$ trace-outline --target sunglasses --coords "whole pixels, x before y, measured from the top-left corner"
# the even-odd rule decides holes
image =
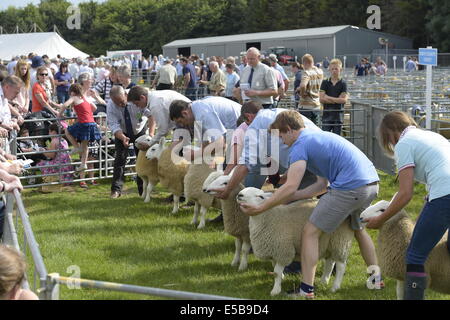
[[[42,76],[48,76],[48,73],[44,74],[43,75],[42,73],[38,75]]]

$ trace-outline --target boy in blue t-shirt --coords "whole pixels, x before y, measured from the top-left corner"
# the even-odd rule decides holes
[[[379,178],[375,168],[372,163],[358,148],[342,137],[329,132],[315,131],[305,128],[302,118],[295,110],[280,113],[270,127],[271,131],[278,128],[282,142],[290,147],[290,162],[286,182],[268,199],[258,206],[253,206],[245,204],[241,205],[241,210],[249,215],[257,215],[273,207],[287,202],[311,198],[325,193],[320,199],[303,230],[301,262],[302,267],[303,281],[300,286],[292,293],[309,298],[314,298],[314,284],[315,270],[318,262],[319,239],[322,233],[333,233],[350,215],[352,228],[358,241],[362,255],[367,265],[378,265],[374,246],[370,237],[361,225],[359,217],[361,212],[368,207],[377,195]],[[318,177],[317,182],[303,190],[297,190],[307,169]],[[342,275],[346,266],[337,264],[337,272]]]

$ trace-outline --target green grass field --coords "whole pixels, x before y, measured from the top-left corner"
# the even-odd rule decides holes
[[[126,183],[124,196],[116,200],[109,199],[109,181],[104,181],[98,186],[84,190],[76,186],[67,188],[61,193],[43,194],[33,190],[24,191],[23,198],[49,274],[55,271],[63,276],[72,276],[68,269],[72,265],[80,266],[81,278],[161,288],[252,299],[273,299],[270,294],[274,278],[267,273],[273,269],[270,261],[260,261],[250,254],[248,271],[238,272],[236,268],[230,266],[234,251],[234,238],[224,233],[222,227],[209,224],[201,231],[190,224],[194,207],[182,208],[177,215],[170,215],[171,206],[161,200],[169,194],[157,188],[150,203],[146,204],[138,196],[135,184],[130,181]],[[355,240],[341,289],[333,295],[326,286],[318,285],[316,292],[317,299],[395,299],[395,280],[385,279],[386,289],[376,291],[367,289],[365,283],[367,278],[366,269]],[[71,290],[61,285],[60,299],[159,299],[154,297],[90,289]],[[396,189],[392,177],[380,173],[382,180],[380,199],[390,199]],[[409,212],[416,217],[422,205],[424,187],[417,185],[414,200],[408,207]],[[282,282],[283,292],[299,284],[299,277],[289,276]],[[450,299],[450,296],[427,291],[427,299]],[[210,210],[208,216],[213,217],[218,213]],[[319,266],[317,277],[321,276],[321,266]],[[377,231],[370,234],[376,239]],[[281,295],[275,299],[288,299]]]

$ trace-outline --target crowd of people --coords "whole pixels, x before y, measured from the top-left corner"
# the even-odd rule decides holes
[[[347,86],[341,75],[343,63],[337,58],[317,66],[312,55],[306,53],[299,62],[293,62],[295,107],[291,109],[276,108],[290,87],[290,80],[274,55],[263,57],[258,49],[250,47],[238,65],[234,57],[210,57],[207,64],[196,55],[160,60],[156,55],[150,64],[147,60],[107,64],[92,60],[82,61],[75,59],[70,62],[32,55],[28,61],[22,57],[11,70],[2,75],[0,134],[6,136],[23,125],[23,121],[29,113],[48,112],[60,119],[65,115],[76,114],[76,121],[57,120],[49,128],[52,139],[44,154],[43,163],[70,164],[70,154],[80,153],[82,163],[74,170],[83,174],[88,167],[89,145],[102,139],[94,113],[106,112],[107,126],[111,131],[115,147],[114,169],[110,198],[121,198],[125,177],[125,163],[131,154],[137,155],[173,132],[175,137],[170,147],[196,142],[201,150],[182,155],[189,160],[195,159],[195,152],[223,151],[225,155],[224,174],[232,176],[225,188],[215,190],[219,199],[227,199],[235,187],[242,183],[247,187],[261,188],[268,181],[277,188],[273,196],[258,206],[241,205],[242,211],[249,215],[257,215],[279,204],[315,197],[321,197],[303,232],[301,259],[302,283],[291,294],[314,299],[314,280],[318,257],[318,240],[321,235],[332,233],[344,220],[350,223],[367,266],[378,265],[374,244],[358,218],[379,192],[379,178],[374,166],[365,154],[341,136],[343,108],[348,99]],[[448,151],[449,144],[433,135],[435,141],[425,151],[415,147],[422,138],[414,121],[404,113],[386,115],[380,130],[384,148],[397,156],[399,168],[400,191],[382,217],[368,220],[368,228],[378,228],[390,217],[402,209],[412,197],[411,188],[414,178],[431,185],[432,197],[428,199],[408,252],[405,297],[416,299],[423,298],[425,278],[424,263],[432,248],[449,227],[448,184],[450,167]],[[0,162],[0,184],[3,191],[23,188],[18,177],[21,167]],[[155,76],[149,85],[155,91],[132,82],[132,71],[141,68],[144,80],[150,72]],[[0,294],[17,296],[18,274]],[[152,141],[145,147],[134,144],[136,139],[148,134]],[[365,58],[355,69],[355,73],[365,75],[368,67]],[[386,72],[386,66],[381,59],[376,62],[376,73]],[[24,139],[23,149],[44,148]],[[264,138],[259,132],[278,129],[278,135],[269,134]],[[421,242],[424,233],[433,234],[433,241]],[[138,193],[143,194],[142,180],[137,176]],[[198,99],[199,87],[206,91],[206,97]],[[324,79],[324,64],[330,72],[330,78]],[[0,149],[0,155],[10,159],[15,158]],[[293,263],[284,272],[297,272]],[[228,130],[235,130],[232,139],[227,141]],[[378,288],[383,288],[383,279],[377,278]],[[424,158],[434,159],[432,169]],[[430,170],[437,172],[434,177],[424,174]],[[0,232],[4,229],[0,210]],[[439,219],[433,209],[436,205],[439,209]],[[184,129],[183,134],[176,135],[177,129]],[[58,136],[62,131],[68,141]],[[67,169],[67,183],[72,178]],[[321,115],[322,127],[317,126]],[[25,138],[29,132],[21,130]],[[200,121],[201,129],[195,126]]]

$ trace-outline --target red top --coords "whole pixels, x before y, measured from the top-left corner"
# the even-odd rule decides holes
[[[94,120],[92,108],[90,103],[83,98],[83,102],[79,104],[74,106],[74,109],[77,115],[79,124],[80,123],[90,123],[95,122]]]
[[[47,94],[44,88],[37,82],[33,85],[32,92],[32,112],[42,111],[43,109],[43,107],[39,102],[36,97],[36,94],[40,93],[45,101],[49,101],[48,100]]]

